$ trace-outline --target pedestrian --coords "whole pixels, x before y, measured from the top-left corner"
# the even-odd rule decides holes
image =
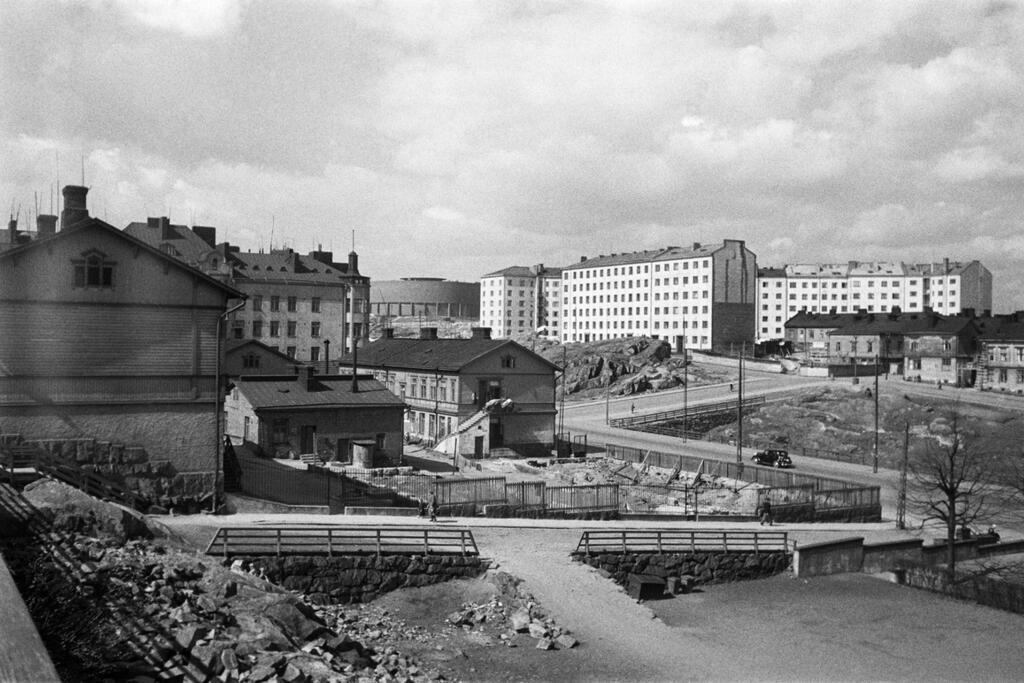
[[[437,499],[436,492],[433,492],[431,495],[428,508],[429,509],[430,519],[431,522],[437,522]]]
[[[763,525],[767,522],[769,526],[773,525],[772,513],[770,499],[765,499],[761,506],[760,513],[760,525]]]
[[[734,391],[734,385],[735,384],[731,383],[729,385],[729,390],[730,392]]]
[[[636,408],[635,407],[635,403],[633,404],[631,404],[631,413],[635,413]]]

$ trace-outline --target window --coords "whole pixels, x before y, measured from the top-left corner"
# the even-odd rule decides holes
[[[114,263],[105,259],[105,254],[94,250],[90,250],[82,255],[82,259],[73,261],[74,269],[74,287],[90,287],[113,288],[113,271]]]
[[[291,358],[295,358],[296,354],[296,347],[294,346],[290,346],[286,347],[286,355]]]
[[[270,311],[275,312],[279,311],[280,297],[278,296],[270,296]]]
[[[320,346],[313,346],[310,350],[310,358],[311,362],[315,362],[320,360]]]
[[[272,438],[272,444],[276,446],[281,445],[288,446],[288,419],[274,419],[272,422],[272,430],[271,434]]]
[[[941,360],[941,364],[943,368],[947,368],[951,367],[951,358],[947,357],[943,357]]]
[[[296,312],[296,297],[290,295],[287,299],[287,312]]]
[[[244,335],[244,322],[240,321],[235,321],[232,325],[232,337],[235,339],[242,339]]]
[[[311,301],[311,312],[316,313],[320,312],[321,299],[318,297],[313,297]]]
[[[262,310],[263,297],[260,295],[253,295],[252,300],[252,310],[257,311]]]
[[[274,320],[270,322],[270,326],[269,328],[271,337],[275,337],[279,336],[279,321]]]
[[[510,354],[502,357],[501,360],[501,367],[510,369],[515,367],[516,357]]]
[[[258,369],[260,366],[260,356],[253,353],[250,353],[243,356],[242,359],[243,368],[250,369]]]
[[[320,337],[320,323],[314,320],[311,324],[311,337],[316,338]]]
[[[258,337],[262,336],[262,321],[257,320],[252,322],[252,334],[254,338],[258,338]]]
[[[287,321],[287,337],[296,337],[296,321]]]

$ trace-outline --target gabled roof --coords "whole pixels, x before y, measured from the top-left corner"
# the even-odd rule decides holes
[[[556,267],[541,267],[538,273],[531,267],[521,266],[515,265],[496,271],[481,276],[481,278],[498,277],[527,277],[531,278],[539,276],[542,277],[559,277],[564,268]]]
[[[784,327],[788,329],[805,328],[837,328],[852,322],[861,314],[855,313],[814,313],[802,311],[794,315],[785,322]]]
[[[907,336],[930,334],[941,335],[957,335],[974,324],[971,318],[960,316],[945,316],[932,312],[907,312],[895,316],[882,313],[868,313],[834,330],[829,334],[838,336],[845,335],[901,334]]]
[[[277,350],[258,340],[252,339],[245,339],[243,340],[228,340],[225,344],[225,354],[231,354],[240,353],[250,347],[256,348],[262,352],[269,354],[296,366],[306,366],[315,364],[301,361]]]
[[[560,369],[556,365],[512,340],[471,339],[425,339],[381,338],[358,350],[357,367],[368,367],[432,371],[457,372],[478,358],[507,349],[526,354],[555,370]],[[342,366],[351,365],[352,357],[350,353],[338,361]]]
[[[280,282],[329,283],[351,282],[353,277],[360,278],[359,274],[349,275],[347,263],[325,263],[309,256],[300,254],[290,249],[285,249],[262,253],[232,251],[228,256],[237,279]]]
[[[164,225],[151,222],[133,222],[124,227],[124,232],[158,249],[165,247],[168,253],[191,265],[198,264],[205,260],[215,249],[208,244],[205,240],[186,226],[170,224]]]
[[[91,228],[97,228],[108,233],[116,238],[148,252],[162,261],[182,270],[216,288],[225,291],[229,298],[245,299],[246,295],[232,287],[212,277],[134,236],[94,217],[88,217],[60,230],[53,234],[0,253],[0,260],[17,257],[21,254],[64,240],[75,234]]]
[[[655,261],[671,260],[707,256],[723,248],[724,243],[707,244],[693,247],[686,247],[670,246],[665,248],[613,254],[587,258],[564,268],[564,270],[573,270],[621,265],[651,263]]]
[[[983,325],[979,337],[982,340],[999,341],[1020,341],[1024,340],[1024,320],[1015,320],[981,319],[987,321],[999,321],[994,324]]]
[[[235,383],[235,387],[249,402],[256,409],[311,408],[354,408],[375,407],[402,408],[406,404],[379,382],[361,376],[358,380],[358,392],[352,392],[352,376],[321,375],[314,378],[310,388],[306,374],[296,376],[242,376]]]

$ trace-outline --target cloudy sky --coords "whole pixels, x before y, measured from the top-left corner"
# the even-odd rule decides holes
[[[1024,4],[1004,2],[821,1],[767,2],[381,1],[377,2],[226,0],[2,0],[0,15],[0,199],[30,221],[37,199],[47,213],[56,183],[81,182],[83,157],[92,213],[119,227],[151,215],[218,227],[218,237],[252,250],[271,245],[349,252],[353,231],[362,271],[377,280],[422,275],[468,280],[510,264],[566,265],[588,255],[735,238],[746,240],[761,266],[810,261],[979,259],[994,273],[996,312],[1024,309]]]

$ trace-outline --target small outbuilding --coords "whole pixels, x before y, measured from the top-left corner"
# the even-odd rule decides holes
[[[315,455],[318,459],[366,467],[398,463],[402,452],[405,403],[377,381],[367,376],[316,375],[313,368],[307,368],[297,376],[245,376],[238,378],[226,402],[226,433],[236,443],[248,443],[264,456],[279,458],[296,458],[303,455]]]

